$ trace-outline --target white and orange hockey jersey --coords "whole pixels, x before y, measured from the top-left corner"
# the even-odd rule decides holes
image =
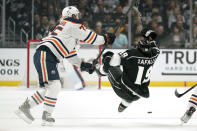
[[[79,40],[84,41],[85,44],[100,45],[104,44],[105,42],[104,37],[100,35],[98,35],[94,32],[88,29],[82,25],[78,19],[71,18],[67,18],[63,20],[55,27],[55,28],[47,37],[43,38],[41,44],[36,48],[38,48],[43,45],[47,46],[60,61],[64,58],[68,58],[66,59],[73,64],[80,66],[81,62],[81,59],[77,56],[77,52],[75,49],[76,44],[77,46],[77,41]]]

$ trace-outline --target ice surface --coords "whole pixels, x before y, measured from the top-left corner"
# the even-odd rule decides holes
[[[0,87],[0,131],[128,131],[193,131],[197,131],[197,123],[196,114],[194,114],[193,118],[186,124],[182,126],[180,124],[180,118],[186,110],[188,100],[192,92],[192,91],[184,96],[180,98],[176,98],[174,94],[175,88],[171,87],[150,87],[150,99],[141,99],[136,102],[134,102],[122,113],[118,113],[117,108],[120,102],[120,98],[115,95],[111,88],[104,88],[99,90],[94,87],[78,91],[70,89],[70,90],[63,89],[58,97],[58,100],[56,105],[56,109],[54,113],[54,117],[56,118],[56,124],[52,127],[42,127],[41,124],[42,105],[34,108],[32,112],[36,119],[33,124],[29,125],[22,121],[21,119],[17,118],[14,112],[23,101],[34,92],[37,90],[35,89],[30,89],[19,87]],[[186,88],[178,88],[179,92],[186,90]]]

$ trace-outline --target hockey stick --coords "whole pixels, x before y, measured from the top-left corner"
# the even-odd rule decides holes
[[[197,84],[194,85],[184,92],[182,93],[178,93],[177,88],[175,91],[175,96],[179,98],[183,96],[184,95],[197,86]]]
[[[132,0],[131,4],[129,8],[125,14],[123,18],[126,18],[129,12],[132,8],[139,14],[140,14],[141,17],[141,14],[138,9],[139,1],[141,0]],[[98,62],[99,59],[103,53],[107,46],[105,45],[103,45],[101,52],[99,54],[96,59],[94,59],[93,63],[93,67],[95,67],[95,66]],[[115,34],[116,34],[118,30],[123,23],[122,20],[118,25],[117,27],[116,25],[115,32],[114,30]]]

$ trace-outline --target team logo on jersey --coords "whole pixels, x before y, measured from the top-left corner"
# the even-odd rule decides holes
[[[56,72],[57,71],[53,70],[52,69],[51,74],[56,74]]]

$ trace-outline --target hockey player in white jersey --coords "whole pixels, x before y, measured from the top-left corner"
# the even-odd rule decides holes
[[[58,25],[54,29],[47,37],[43,38],[34,55],[34,64],[36,68],[39,78],[39,82],[41,89],[35,92],[32,96],[28,97],[24,103],[19,106],[18,110],[16,110],[15,114],[25,121],[30,124],[34,121],[34,118],[30,112],[30,109],[44,102],[44,108],[42,116],[43,121],[42,125],[51,125],[56,121],[52,116],[57,100],[57,97],[61,89],[60,77],[57,68],[57,63],[65,58],[72,64],[76,65],[80,67],[81,71],[86,71],[90,73],[90,75],[94,71],[93,67],[91,63],[87,63],[83,61],[77,55],[75,48],[77,40],[81,40],[85,42],[84,43],[92,45],[112,44],[115,38],[115,35],[111,33],[107,33],[102,35],[98,35],[94,32],[90,30],[85,27],[80,23],[79,18],[80,13],[76,7],[72,6],[67,6],[69,7],[64,8],[62,12],[62,16]]]
[[[185,113],[181,118],[182,125],[183,123],[187,123],[189,121],[196,110],[197,106],[197,88],[195,88],[195,89],[191,95],[191,98],[190,96],[189,100],[186,112]]]

